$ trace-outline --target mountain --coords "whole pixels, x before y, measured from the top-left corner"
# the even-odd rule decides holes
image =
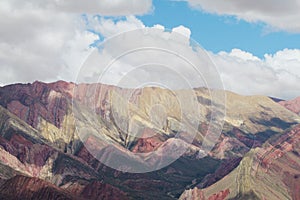
[[[253,149],[244,156],[238,167],[231,172],[216,183],[208,187],[203,189],[196,187],[186,191],[181,195],[180,199],[261,199],[276,199],[281,200],[288,199],[292,199],[296,200],[300,199],[300,195],[299,191],[300,187],[300,148],[299,144],[300,140],[300,125],[297,125],[280,136],[271,137],[264,145],[265,146]]]
[[[69,200],[76,199],[74,200],[95,199],[127,199],[126,195],[118,190],[118,189],[106,184],[96,181],[92,182],[82,189],[81,193],[75,195],[75,193],[70,191],[65,190],[64,188],[60,188],[50,183],[35,177],[29,177],[18,175],[2,183],[0,190],[0,198],[3,199],[60,199]]]
[[[53,83],[35,82],[31,84],[17,84],[0,87],[0,197],[17,198],[21,194],[25,199],[40,198],[51,198],[74,199],[78,198],[93,199],[162,199],[193,198],[186,193],[195,193],[198,199],[202,195],[212,195],[220,199],[233,196],[235,189],[227,188],[223,190],[211,189],[212,193],[207,192],[210,188],[237,173],[243,164],[255,159],[257,152],[268,152],[271,146],[279,147],[270,142],[284,140],[291,130],[296,130],[300,117],[268,97],[260,96],[243,96],[230,92],[226,92],[226,102],[221,102],[211,99],[210,92],[204,88],[198,88],[193,91],[197,103],[186,98],[192,92],[183,90],[173,91],[152,87],[135,90],[100,84],[76,84],[60,81]],[[224,115],[224,125],[219,137],[207,141],[213,142],[212,149],[207,153],[203,147],[211,130],[217,130],[219,124],[214,122]],[[297,181],[287,183],[285,179],[279,187],[283,190],[297,191]],[[289,151],[290,159],[298,163],[299,158]],[[172,158],[169,165],[159,165],[165,162],[164,158]],[[131,173],[135,170],[145,170],[145,173]],[[9,188],[18,188],[17,193],[12,193]],[[162,166],[157,170],[150,170],[156,166]],[[173,147],[178,149],[182,152],[172,151]],[[195,137],[190,136],[191,132],[196,132]],[[246,191],[252,191],[256,194],[256,190],[252,188]],[[289,192],[287,197],[292,198],[293,194]],[[34,190],[29,189],[26,184],[31,185]],[[182,97],[179,104],[177,97]],[[124,168],[128,172],[119,171]],[[275,173],[269,177],[276,177]],[[213,122],[213,127],[208,123]],[[218,90],[215,94],[221,94]],[[129,165],[128,159],[132,161]],[[113,168],[115,165],[119,170]]]
[[[278,103],[282,105],[291,111],[299,115],[300,115],[300,97],[294,99],[293,100],[285,101],[281,101]]]
[[[75,196],[54,185],[40,179],[17,175],[17,176],[14,177],[8,180],[0,186],[0,198],[3,199],[58,199],[80,199]]]

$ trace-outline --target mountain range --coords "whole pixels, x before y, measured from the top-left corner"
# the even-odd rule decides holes
[[[51,83],[35,82],[31,84],[18,84],[8,85],[0,88],[0,199],[153,199],[197,199],[201,200],[228,199],[289,199],[300,200],[300,98],[288,101],[283,101],[264,96],[244,96],[225,91],[226,101],[221,103],[210,97],[211,91],[206,88],[197,88],[193,90],[195,104],[184,98],[179,103],[175,97],[188,95],[190,91],[183,90],[174,92],[162,88],[152,87],[133,90],[98,83],[90,84],[78,84],[61,81]],[[207,136],[218,129],[218,120],[222,121],[222,128],[215,138],[207,140]],[[212,145],[206,153],[204,146],[207,142]],[[191,138],[191,132],[195,133]]]

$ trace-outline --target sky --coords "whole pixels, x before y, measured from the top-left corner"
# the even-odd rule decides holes
[[[241,0],[237,1],[217,0],[106,0],[87,2],[83,0],[46,0],[42,2],[38,0],[0,0],[0,85],[33,82],[37,80],[48,82],[59,80],[76,81],[82,66],[99,44],[127,31],[148,27],[152,29],[159,29],[175,37],[177,33],[182,34],[187,38],[196,42],[205,50],[216,67],[225,89],[244,95],[264,95],[287,99],[291,99],[300,96],[300,0],[262,0],[258,1]],[[113,84],[117,77],[123,76],[121,72],[127,67],[126,63],[121,63],[117,71],[112,72],[106,79],[105,83]],[[120,44],[129,46],[136,41],[134,37],[118,44],[112,48],[118,48]],[[185,43],[183,49],[191,48],[189,43]],[[160,38],[155,38],[152,42],[157,45]],[[182,65],[181,72],[189,70]],[[139,62],[143,62],[147,58],[140,57]],[[111,58],[104,54],[103,60]],[[105,52],[109,52],[108,48]]]

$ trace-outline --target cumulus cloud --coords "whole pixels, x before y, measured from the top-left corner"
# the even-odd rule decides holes
[[[300,78],[300,49],[285,49],[273,54],[266,54],[263,59],[259,58],[251,53],[238,49],[234,49],[230,52],[220,52],[216,54],[208,52],[209,56],[215,64],[220,73],[224,85],[226,89],[245,95],[251,95],[256,94],[272,96],[287,99],[289,99],[299,95],[300,88],[299,84]],[[126,73],[133,69],[132,63],[148,63],[154,55],[157,62],[163,63],[167,60],[166,66],[172,67],[181,73],[190,69],[187,65],[167,55],[159,53],[157,54],[142,54],[131,58],[121,59],[114,63],[113,70],[108,71],[109,76],[102,80],[112,84],[117,84]],[[160,47],[168,49],[171,48],[177,52],[181,51],[182,56],[193,51],[189,40],[190,30],[185,26],[174,27],[171,32],[167,32],[162,25],[157,24],[152,27],[162,36],[156,37],[151,40],[151,45],[160,45]],[[107,37],[117,34],[116,33],[145,27],[142,22],[134,17],[131,17],[126,19],[115,21],[109,19],[97,18],[91,19],[98,31]],[[114,58],[121,47],[132,46],[138,45],[138,39],[143,36],[135,36],[128,37],[125,41],[121,36],[114,44],[110,43],[102,53],[100,58],[95,57],[95,61],[102,60],[101,64],[108,63]],[[136,72],[144,75],[132,74],[132,80],[140,77],[146,80],[150,73],[140,70]],[[205,83],[200,81],[197,77],[194,81],[191,77],[188,81],[195,87]],[[181,35],[179,43],[175,43],[174,47],[168,47],[175,42],[170,42],[172,35],[176,36]],[[163,80],[166,73],[156,74],[156,80]],[[209,79],[207,76],[203,78]],[[176,35],[175,33],[181,33]]]
[[[95,31],[107,38],[99,47],[100,50],[95,50],[92,55],[88,58],[79,75],[78,82],[98,82],[126,87],[141,87],[148,83],[154,84],[155,83],[161,86],[166,86],[173,89],[197,87],[201,86],[216,87],[221,86],[219,81],[217,72],[205,51],[196,46],[193,46],[190,41],[191,30],[183,26],[174,27],[171,31],[167,30],[161,25],[155,25],[152,27],[145,27],[142,22],[134,17],[129,17],[124,20],[114,21],[109,19],[95,18],[91,19]],[[115,34],[120,32],[124,34]]]
[[[200,62],[201,74],[193,73],[195,69],[181,59],[179,55],[183,55],[188,60],[193,60],[195,51],[199,52],[197,59],[204,60],[206,51],[193,45],[189,39],[191,32],[188,28],[183,26],[175,27],[170,31],[166,31],[164,26],[158,24],[153,27],[145,27],[142,21],[131,15],[124,18],[108,18],[97,15],[86,15],[85,19],[73,8],[67,11],[63,7],[55,11],[53,2],[68,2],[66,1],[46,1],[43,5],[32,0],[21,3],[16,0],[0,1],[0,85],[17,82],[31,82],[35,80],[48,81],[62,80],[74,81],[84,61],[89,58],[86,64],[94,64],[97,68],[100,60],[101,67],[106,67],[122,50],[138,48],[143,45],[155,47],[162,49],[171,49],[179,54],[175,56],[162,51],[155,51],[151,50],[128,55],[116,60],[103,81],[107,83],[114,84],[121,82],[130,86],[145,81],[153,81],[165,83],[173,87],[178,87],[178,80],[183,74],[187,80],[181,80],[194,86],[206,85],[205,79],[211,80],[210,85],[218,87],[219,83],[214,85],[213,80],[217,77],[210,77],[212,72],[202,67],[210,63]],[[274,54],[266,54],[262,60],[248,52],[238,49],[234,49],[230,52],[208,53],[210,57],[217,67],[226,89],[246,95],[259,94],[273,96],[288,99],[299,95],[300,88],[299,84],[300,78],[300,49],[285,49]],[[99,40],[99,35],[108,40],[119,33],[139,29],[132,35],[127,35],[127,38],[120,35],[116,39],[106,43],[106,47],[100,50],[101,58],[99,61],[99,54],[94,57],[89,55],[95,51],[95,47],[89,45]],[[148,34],[141,28],[147,28],[152,33],[150,37],[143,37]],[[137,71],[134,67],[146,64]],[[99,80],[99,74],[95,73],[94,76]],[[124,79],[124,77],[134,77],[131,79]]]
[[[30,0],[26,1],[14,0],[4,0],[0,2],[0,85],[18,82],[31,82],[35,80],[54,81],[59,79],[70,80],[74,80],[78,69],[93,49],[90,45],[96,40],[99,40],[98,35],[86,30],[88,28],[81,14],[86,13],[90,14],[95,13],[103,15],[113,15],[142,14],[151,10],[152,6],[151,0],[126,0],[106,1],[108,0],[86,2],[79,0],[64,0],[58,1],[48,0],[44,1]],[[109,23],[107,20],[101,31],[106,35],[113,34],[109,29]],[[125,25],[120,24],[120,31]],[[129,23],[131,18],[126,19]]]
[[[190,38],[191,33],[190,29],[181,25],[180,26],[173,28],[172,31],[179,33],[183,35],[187,38]]]
[[[223,0],[183,0],[189,2],[190,6],[204,11],[221,15],[228,15],[235,16],[239,19],[245,20],[249,22],[262,22],[267,24],[275,30],[285,30],[293,32],[300,32],[300,11],[300,0],[287,0],[283,1],[279,0],[265,0],[261,1],[255,0],[254,1],[244,0],[229,1]]]
[[[210,53],[210,55],[219,70],[221,76],[226,89],[245,95],[266,95],[286,99],[290,99],[299,95],[300,87],[299,83],[300,81],[300,49],[285,49],[274,54],[275,55],[266,54],[263,59],[259,59],[248,52],[245,52],[239,49],[234,49],[230,52],[221,52],[217,54]]]
[[[104,18],[100,16],[88,16],[87,19],[87,27],[105,38],[108,38],[120,33],[129,31],[137,29],[145,28],[145,26],[142,21],[141,21],[134,16],[131,15],[116,21],[114,19],[108,18]]]
[[[65,13],[94,14],[98,14],[108,16],[115,16],[136,15],[141,15],[152,11],[152,0],[95,0],[87,2],[84,0],[46,0],[42,1],[38,0],[29,0],[25,1],[17,0],[10,0],[10,4],[11,4],[16,8],[33,8],[38,9],[40,8],[50,10],[57,12],[61,11]]]

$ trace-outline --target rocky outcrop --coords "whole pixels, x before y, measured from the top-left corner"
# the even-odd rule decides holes
[[[139,138],[137,141],[136,145],[133,147],[132,152],[135,153],[145,153],[152,152],[159,148],[162,144],[163,143],[161,138],[157,137],[154,136],[154,137],[143,138]]]
[[[208,197],[206,197],[201,189],[196,188],[194,189],[188,190],[178,199],[183,200],[223,200],[227,199],[228,196],[230,192],[229,189],[223,190],[225,191],[219,191],[221,192],[212,195]]]

